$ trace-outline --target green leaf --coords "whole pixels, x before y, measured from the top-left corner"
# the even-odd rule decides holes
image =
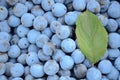
[[[92,13],[88,11],[85,12],[79,15],[76,22],[76,35],[78,43],[78,45],[80,48],[82,52],[91,62],[95,64],[96,63],[100,60],[102,56],[104,56],[105,53],[107,48],[108,40],[108,36],[107,32],[101,22],[98,18],[97,16]]]

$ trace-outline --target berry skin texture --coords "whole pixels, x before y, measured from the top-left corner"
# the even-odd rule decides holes
[[[77,80],[69,76],[62,76],[58,79],[61,80]]]
[[[110,4],[110,0],[97,0],[99,3],[101,8],[100,12],[104,12],[107,11],[108,8]]]
[[[120,42],[119,44],[120,39],[120,35],[117,33],[109,33],[108,38],[108,43],[111,48],[119,48],[120,46]]]
[[[110,73],[112,71],[113,67],[112,63],[108,60],[104,60],[100,61],[100,63],[98,65],[98,67],[101,72],[101,73],[106,74]]]
[[[64,3],[66,1],[64,0],[55,0],[56,3]]]
[[[95,0],[90,0],[87,4],[87,9],[91,12],[95,13],[99,13],[100,11],[100,4]]]
[[[61,44],[61,39],[59,38],[58,37],[56,34],[52,36],[51,41],[52,42],[56,45],[57,48],[59,48]]]
[[[36,42],[37,47],[42,48],[43,48],[44,44],[48,42],[49,41],[49,37],[48,36],[44,34],[40,34],[38,37],[37,35]]]
[[[22,15],[21,20],[22,25],[26,27],[31,27],[33,25],[33,21],[35,17],[33,16],[35,15],[28,13],[26,13]]]
[[[113,80],[118,80],[119,74],[119,72],[114,66],[112,70],[109,74],[107,74],[108,79]]]
[[[5,40],[10,41],[11,37],[11,35],[9,33],[5,32],[0,32],[0,38],[1,40]]]
[[[25,80],[34,80],[33,76],[29,74],[25,76]]]
[[[119,18],[120,16],[120,5],[117,1],[113,1],[112,3],[111,1],[111,4],[108,9],[108,15],[113,18]]]
[[[67,11],[67,9],[65,5],[61,3],[56,3],[54,4],[53,4],[52,8],[52,12],[54,16],[59,17],[63,16],[63,14],[64,16]]]
[[[42,16],[44,13],[43,9],[39,6],[37,5],[36,5],[32,7],[31,12],[33,15],[37,17],[38,16]]]
[[[30,73],[30,66],[26,66],[25,69],[24,75],[25,73],[25,75],[29,75]],[[32,77],[33,77],[33,76],[32,75]]]
[[[33,0],[31,1],[35,4],[40,4],[42,0]]]
[[[23,79],[19,77],[16,77],[11,80],[23,80]]]
[[[43,76],[44,75],[43,66],[44,65],[38,64],[33,64],[30,68],[30,72],[32,76],[38,78]]]
[[[66,13],[65,16],[65,23],[68,25],[75,25],[76,20],[78,16],[79,13],[80,15],[80,12],[75,11],[71,12],[73,11]]]
[[[74,51],[71,55],[76,65],[77,64],[82,63],[84,61],[85,57],[82,52],[78,49],[74,50]]]
[[[39,50],[38,53],[38,57],[41,61],[45,61],[50,60],[50,56],[45,55],[42,50]]]
[[[11,58],[17,58],[20,54],[20,50],[19,46],[15,45],[11,45],[13,46],[10,46],[10,48],[8,52],[8,56]]]
[[[0,21],[6,19],[8,15],[8,11],[6,7],[2,6],[0,6]]]
[[[108,26],[107,24],[106,28],[108,31],[109,32],[115,32],[116,31],[118,27],[118,23],[113,19],[109,19],[108,22]]]
[[[86,5],[86,0],[73,0],[73,8],[78,11],[83,11],[85,9]]]
[[[87,67],[83,64],[77,64],[79,65],[75,65],[74,68],[74,73],[77,78],[84,78],[86,74],[87,70]]]
[[[32,64],[39,63],[39,59],[38,58],[37,53],[33,52],[29,52],[26,57],[26,62],[30,67]]]
[[[20,19],[17,17],[13,15],[12,15],[8,18],[8,22],[9,26],[13,27],[17,27],[20,23]]]
[[[54,5],[54,0],[42,0],[41,3],[42,8],[46,11],[47,11],[51,10],[53,3]]]
[[[53,76],[49,76],[48,75],[47,80],[59,80],[59,76],[57,75],[51,75]]]
[[[94,67],[90,67],[92,68],[89,68],[86,75],[87,79],[88,80],[101,80],[102,76],[100,71],[96,68]]]
[[[56,18],[51,11],[46,12],[43,16],[47,19],[47,20],[50,25],[53,21],[56,21]]]
[[[10,45],[9,41],[1,39],[0,42],[0,52],[7,52],[9,50],[10,46]]]
[[[120,70],[120,57],[119,57],[115,60],[114,64],[117,69]]]
[[[59,67],[58,63],[54,60],[48,60],[44,65],[44,72],[48,75],[54,75],[59,71]]]
[[[20,17],[24,14],[27,13],[28,9],[26,5],[25,7],[25,5],[21,3],[18,3],[14,6],[13,11],[15,16]]]
[[[42,31],[40,30],[42,30],[46,28],[48,24],[48,23],[45,17],[41,16],[37,16],[34,20],[33,25],[34,29]]]
[[[50,28],[53,33],[55,33],[55,32],[60,25],[61,27],[61,23],[58,21],[52,21],[50,25]]]
[[[61,57],[65,56],[65,53],[60,49],[56,49],[54,52],[54,54],[52,56],[53,59],[57,61],[59,61]]]
[[[18,42],[18,46],[22,49],[24,49],[28,48],[29,44],[29,43],[26,37],[22,37]]]
[[[48,56],[52,56],[54,51],[55,51],[55,44],[51,42],[46,42],[48,43],[45,43],[42,49],[44,54]]]
[[[33,29],[29,31],[27,35],[27,38],[30,43],[36,43],[36,39],[40,34],[40,32],[35,30],[36,29]]]
[[[23,65],[19,63],[17,63],[13,64],[14,65],[10,68],[10,72],[13,77],[19,77],[23,75],[24,71],[24,66]]]
[[[75,50],[76,46],[75,41],[73,39],[69,38],[65,39],[61,42],[61,47],[64,52],[69,53],[73,52]]]
[[[109,80],[106,76],[102,76],[102,79],[100,80]]]
[[[85,64],[87,68],[89,68],[93,65],[92,64],[88,59],[85,59],[83,63]]]
[[[99,15],[98,17],[102,23],[104,25],[102,26],[107,26],[108,22],[108,18],[107,17],[103,15]]]
[[[34,5],[33,4],[31,1],[26,1],[25,4],[26,7],[27,5],[28,10],[31,10]]]
[[[17,59],[17,63],[18,62],[24,65],[26,64],[26,58],[27,54],[26,53],[22,53]]]
[[[69,70],[61,70],[63,69],[59,70],[58,74],[60,75],[58,76],[71,76],[71,71]]]
[[[120,56],[120,52],[119,49],[108,49],[108,57],[110,60],[114,60],[118,57]]]
[[[22,25],[20,25],[18,26],[16,31],[18,36],[21,37],[25,37],[28,33],[29,32],[29,28],[26,27]]]
[[[1,21],[0,24],[0,31],[3,32],[8,32],[8,34],[11,30],[10,27],[7,22],[7,20],[3,20],[5,21]]]
[[[64,70],[68,70],[72,69],[72,68],[74,64],[74,62],[71,56],[66,55],[62,57],[61,57],[59,62],[62,69]]]
[[[38,48],[35,44],[31,44],[30,46],[29,44],[28,51],[29,52],[38,52]]]
[[[0,75],[0,80],[8,80],[6,76],[4,75]]]
[[[4,63],[8,61],[8,55],[6,54],[0,54],[0,63]]]
[[[6,65],[4,63],[0,63],[0,75],[4,74],[6,70]]]
[[[44,34],[48,36],[50,39],[52,35],[53,35],[51,29],[49,28],[45,28],[42,32],[42,34]]]
[[[63,39],[67,38],[71,35],[71,31],[69,26],[63,25],[59,26],[58,26],[56,30],[54,31],[56,31],[56,35],[61,39]]]

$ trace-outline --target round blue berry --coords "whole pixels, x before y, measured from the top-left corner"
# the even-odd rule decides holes
[[[55,22],[56,18],[51,11],[46,12],[43,16],[47,19],[47,20],[50,25],[54,20]]]
[[[87,9],[92,12],[95,13],[99,13],[100,11],[100,4],[95,0],[90,0],[87,4]]]
[[[17,63],[13,64],[13,65],[10,69],[11,75],[14,77],[19,77],[23,75],[24,71],[24,66],[23,65],[19,63]]]
[[[35,15],[28,13],[26,13],[22,15],[21,20],[22,25],[26,27],[31,27],[33,25],[33,21],[35,17],[33,16]]]
[[[82,11],[85,9],[86,5],[86,0],[73,0],[73,7],[75,10]]]
[[[8,60],[8,55],[6,54],[1,53],[0,56],[0,62],[3,63],[7,62]]]
[[[29,52],[26,57],[26,62],[30,67],[32,64],[39,63],[39,61],[37,53],[33,52]]]
[[[33,29],[29,31],[27,35],[27,38],[30,43],[36,43],[36,40],[37,38],[40,34],[40,32],[35,30],[36,29]]]
[[[11,45],[13,46],[10,46],[10,48],[8,52],[8,56],[11,58],[17,58],[20,54],[21,52],[19,46],[15,45]]]
[[[69,37],[70,37],[71,33],[71,30],[69,26],[63,25],[61,25],[57,27],[55,31],[56,31],[56,35],[61,39],[65,39]]]
[[[9,26],[13,27],[17,27],[20,23],[20,19],[17,17],[13,15],[11,15],[10,17],[9,15],[8,22]]]
[[[108,9],[108,15],[113,18],[119,18],[120,16],[120,6],[119,2],[115,1],[111,2],[111,3]]]
[[[42,8],[46,11],[47,11],[51,10],[53,3],[54,5],[54,0],[42,0],[41,3]]]
[[[49,37],[47,35],[43,34],[42,34],[38,36],[37,34],[36,43],[37,47],[42,48],[46,42],[47,43],[49,41]]]
[[[45,17],[41,16],[38,16],[34,19],[33,26],[36,30],[42,30],[46,28],[48,24],[48,23]]]
[[[15,16],[20,17],[24,14],[27,13],[28,9],[26,5],[25,7],[25,5],[21,3],[18,3],[14,6],[13,11]]]
[[[102,78],[101,72],[96,68],[94,67],[90,67],[92,68],[89,68],[86,75],[87,79],[88,80],[101,80]]]
[[[22,37],[18,42],[18,46],[22,49],[24,49],[28,48],[29,44],[28,39],[26,37]]]
[[[60,61],[60,65],[63,70],[68,70],[72,69],[73,65],[74,65],[74,61],[71,56],[66,55],[62,57],[61,56],[59,63]]]
[[[44,72],[48,75],[54,75],[59,71],[59,67],[58,63],[54,60],[48,60],[44,65]]]
[[[101,73],[106,74],[110,73],[112,71],[113,67],[112,63],[108,60],[104,60],[100,61],[100,63],[98,65],[98,67],[101,72]]]
[[[57,61],[59,61],[61,57],[65,56],[65,53],[60,49],[56,49],[54,52],[54,54],[52,56],[53,59]]]
[[[19,25],[16,30],[18,36],[20,37],[24,37],[28,34],[29,30],[30,29],[22,25]]]
[[[31,64],[30,71],[31,75],[34,77],[38,78],[43,76],[44,74],[43,65],[41,64],[33,64],[32,66]]]
[[[46,61],[50,59],[50,56],[44,54],[42,50],[39,50],[38,53],[38,58],[42,61]]]
[[[37,17],[38,16],[42,16],[44,14],[44,10],[38,5],[36,5],[32,7],[31,12],[33,15]]]
[[[78,49],[76,49],[76,51],[75,49],[71,55],[73,59],[76,64],[82,63],[84,61],[85,57],[82,52]]]
[[[53,4],[52,8],[52,12],[54,16],[59,17],[63,16],[63,14],[64,16],[67,11],[67,9],[65,5],[61,3],[56,3],[54,4]]]
[[[75,50],[76,46],[75,41],[73,39],[69,38],[65,39],[61,42],[61,47],[64,52],[69,53],[73,52]]]
[[[120,46],[120,42],[119,44],[120,39],[120,35],[117,33],[109,33],[108,38],[108,43],[111,48],[119,48]]]

